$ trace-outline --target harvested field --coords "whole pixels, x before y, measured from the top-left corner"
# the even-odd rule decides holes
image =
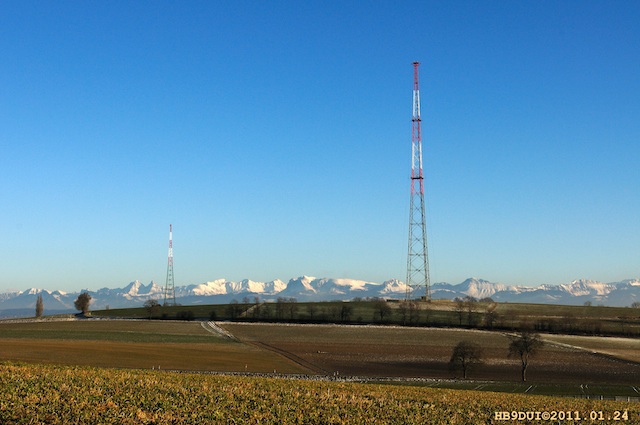
[[[507,358],[508,337],[503,333],[474,330],[385,326],[301,325],[219,322],[220,325],[240,339],[241,343],[217,334],[203,322],[103,320],[56,322],[0,323],[0,360],[126,368],[152,368],[232,372],[272,372],[332,375],[411,377],[448,379],[456,377],[447,367],[453,347],[462,339],[477,342],[483,349],[484,364],[469,373],[470,379],[488,381],[519,382],[519,359]],[[640,364],[629,361],[637,359],[640,342],[632,339],[545,335],[548,344],[531,360],[527,380],[532,383],[583,384],[615,384],[637,386],[640,381]]]
[[[242,341],[271,347],[275,350],[288,352],[327,374],[338,373],[344,375],[449,378],[455,377],[448,369],[448,362],[454,346],[462,339],[477,342],[483,349],[484,364],[469,374],[471,379],[510,381],[519,381],[519,359],[507,358],[509,339],[503,333],[473,330],[393,327],[389,326],[290,325],[225,323],[222,326]],[[562,345],[548,344],[529,362],[528,382],[585,383],[612,383],[636,385],[640,380],[640,364],[615,359]]]
[[[216,338],[211,338],[211,333],[201,326],[201,322],[167,321],[130,320],[46,320],[44,321],[0,322],[0,338],[57,339],[84,340],[96,340],[130,342],[184,342],[217,343],[222,342]]]
[[[546,335],[545,339],[551,341],[569,345],[586,350],[612,356],[631,361],[640,363],[640,339],[609,337],[576,336],[572,335]]]
[[[204,329],[200,322],[136,321],[73,321],[61,322],[0,323],[0,361],[20,361],[24,362],[69,365],[86,365],[104,367],[149,369],[154,368],[184,370],[213,371],[279,372],[288,373],[307,373],[306,369],[280,355],[218,336]]]

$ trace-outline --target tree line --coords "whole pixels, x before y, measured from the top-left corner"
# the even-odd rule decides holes
[[[515,331],[525,326],[538,332],[572,334],[638,336],[640,332],[639,318],[629,313],[616,318],[580,317],[573,315],[569,307],[561,314],[537,317],[531,314],[523,316],[520,308],[507,309],[490,298],[477,299],[470,297],[454,299],[448,308],[433,308],[431,302],[417,301],[395,301],[378,298],[356,298],[349,302],[316,302],[302,303],[293,298],[280,297],[273,301],[266,302],[257,297],[244,297],[241,301],[233,300],[225,306],[213,307],[206,317],[212,320],[290,321],[316,323],[397,324],[405,326],[460,327],[494,330]],[[149,319],[195,320],[194,307],[186,306],[181,309],[172,308],[167,309],[155,299],[149,299],[143,304]],[[74,304],[80,315],[88,315],[92,299],[90,293],[84,292],[79,295]],[[44,305],[42,294],[38,294],[35,307],[36,318],[44,315]],[[585,309],[598,308],[585,305]],[[203,319],[201,311],[196,317]]]
[[[260,321],[318,323],[365,324],[391,324],[407,326],[460,327],[474,329],[499,330],[513,332],[523,328],[529,328],[537,332],[572,334],[636,336],[640,333],[638,316],[629,315],[617,318],[582,317],[574,316],[571,309],[559,310],[561,315],[538,316],[516,305],[512,308],[494,302],[489,298],[479,300],[469,297],[456,299],[452,302],[439,303],[437,309],[431,302],[417,301],[394,301],[377,298],[355,299],[350,302],[299,302],[294,298],[279,297],[274,301],[264,302],[257,296],[252,298],[246,297],[239,301],[234,299],[227,305],[211,306],[211,310],[204,317],[201,309],[198,313],[198,318],[207,318],[211,320]],[[166,309],[155,300],[148,300],[145,305],[149,319],[195,319],[187,313],[193,308],[185,305],[184,310]]]

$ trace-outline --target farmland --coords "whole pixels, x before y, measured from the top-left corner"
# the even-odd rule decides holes
[[[241,340],[292,354],[328,374],[335,373],[346,375],[373,376],[422,377],[449,379],[455,376],[448,368],[448,363],[453,347],[461,340],[475,341],[482,347],[484,363],[469,376],[474,379],[497,381],[517,381],[519,377],[519,360],[507,357],[508,338],[501,332],[457,329],[420,328],[388,326],[283,325],[261,324],[224,323],[223,326]],[[616,356],[633,358],[631,354],[640,350],[640,340],[616,338],[617,345],[611,344],[609,338],[577,337],[559,344],[560,338],[556,335],[543,335],[547,342],[545,346],[531,361],[528,379],[532,383],[555,383],[604,384],[613,383],[634,386],[640,382],[640,363],[620,360]],[[587,350],[574,347],[571,342],[591,347]],[[596,352],[607,349],[609,354],[603,355]]]
[[[458,304],[450,301],[438,300],[427,303],[417,303],[414,310],[408,312],[403,302],[385,302],[369,301],[300,303],[284,300],[275,303],[251,302],[221,305],[176,306],[163,307],[154,318],[175,319],[187,312],[193,317],[202,320],[262,321],[277,322],[363,324],[374,324],[491,329],[510,331],[524,326],[532,327],[541,332],[586,335],[600,335],[634,337],[640,336],[640,309],[630,308],[591,306],[574,306],[539,304],[519,304],[484,302],[470,302]],[[94,313],[98,317],[149,318],[149,313],[144,308],[131,308],[99,311]],[[381,314],[382,307],[387,308],[382,318]]]
[[[226,337],[205,322],[160,320],[46,320],[0,322],[0,423],[159,423],[336,423],[420,423],[431,424],[525,423],[521,421],[494,421],[495,412],[569,411],[585,420],[602,411],[603,422],[616,412],[626,412],[630,424],[640,420],[640,403],[574,399],[575,396],[620,396],[623,400],[637,399],[640,367],[637,361],[639,339],[590,337],[574,335],[544,335],[548,345],[531,361],[528,383],[519,383],[518,360],[506,357],[508,339],[503,332],[477,330],[368,325],[339,325],[217,322],[235,338]],[[446,366],[453,346],[460,340],[477,341],[483,348],[484,364],[470,372],[470,380],[458,380]],[[566,420],[553,423],[577,423]]]
[[[146,370],[119,370],[82,367],[8,364],[0,364],[0,423],[13,424],[42,423],[55,424],[80,423],[87,424],[108,423],[131,424],[213,424],[222,423],[253,424],[405,424],[409,423],[432,424],[530,423],[525,420],[495,420],[496,412],[538,415],[548,414],[559,419],[554,424],[573,424],[578,417],[587,424],[593,418],[603,418],[596,423],[606,424],[614,423],[613,418],[625,419],[622,423],[637,423],[640,419],[640,404],[609,401],[599,401],[513,394],[505,394],[391,385],[304,381],[268,378],[216,376],[204,374],[180,374]]]
[[[307,370],[281,356],[252,346],[235,342],[211,333],[198,322],[97,320],[74,320],[15,323],[0,321],[0,360],[15,360],[27,362],[124,368],[159,368],[163,369],[272,372],[301,373]]]
[[[0,322],[0,361],[96,366],[110,368],[157,369],[166,370],[305,374],[331,376],[387,377],[450,380],[458,377],[456,371],[449,370],[448,363],[453,348],[460,340],[475,341],[482,347],[483,364],[470,371],[469,378],[484,384],[454,384],[456,388],[482,388],[487,390],[540,392],[546,394],[590,394],[638,396],[640,339],[544,334],[546,345],[530,362],[527,386],[519,387],[519,359],[507,357],[508,337],[502,332],[467,329],[452,329],[369,325],[365,326],[219,322],[235,339],[226,338],[216,333],[204,322],[191,321],[129,320],[70,320],[53,321]],[[587,392],[582,384],[590,385]]]

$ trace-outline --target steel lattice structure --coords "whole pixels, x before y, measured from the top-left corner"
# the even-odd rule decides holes
[[[173,306],[177,305],[175,295],[174,275],[173,270],[173,258],[172,235],[172,226],[170,223],[169,240],[168,257],[167,272],[165,288],[164,295],[164,305],[167,306],[173,305]]]
[[[430,284],[425,213],[423,164],[422,159],[422,145],[418,67],[420,62],[414,62],[413,108],[412,125],[412,152],[411,175],[411,187],[410,210],[406,286],[407,284],[406,300],[422,297],[426,300],[430,300]]]

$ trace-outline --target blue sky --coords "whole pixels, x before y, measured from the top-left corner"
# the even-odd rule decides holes
[[[580,277],[609,282],[640,276],[640,178],[637,173],[640,141],[640,3],[632,1],[487,1],[417,2],[295,1],[77,2],[5,1],[0,7],[0,135],[1,257],[0,290],[35,288],[73,290],[123,286],[133,280],[165,282],[168,226],[173,223],[176,285],[194,284],[218,278],[270,281],[307,275],[380,281],[405,278],[408,224],[413,61],[419,60],[431,281],[457,283],[472,276],[509,284],[560,284]]]

